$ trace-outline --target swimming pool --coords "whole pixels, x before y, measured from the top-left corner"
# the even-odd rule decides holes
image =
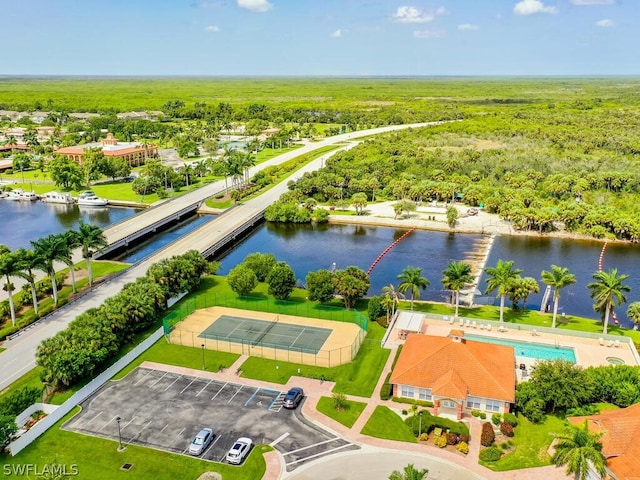
[[[575,352],[573,348],[565,347],[557,347],[543,344],[517,341],[509,340],[505,339],[465,334],[464,339],[501,345],[512,346],[516,356],[520,356],[544,360],[564,359],[576,364]]]

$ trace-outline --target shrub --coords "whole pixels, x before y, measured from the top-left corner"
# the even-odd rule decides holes
[[[508,450],[510,446],[508,442],[504,442],[500,444],[500,448],[503,450]]]
[[[500,414],[494,413],[491,418],[491,422],[496,426],[500,425],[500,424],[502,421],[502,417]]]
[[[494,443],[495,439],[495,435],[492,424],[488,422],[483,422],[480,442],[482,446],[489,447]]]
[[[514,431],[513,426],[506,422],[502,422],[500,425],[500,429],[501,433],[508,437],[513,437],[514,435]]]
[[[447,440],[445,435],[434,436],[434,443],[437,447],[442,448],[446,447],[447,445]]]
[[[470,439],[469,435],[465,434],[462,434],[458,437],[460,437],[460,442],[469,443],[469,439]]]
[[[380,392],[380,396],[381,400],[388,400],[391,398],[392,394],[392,386],[390,382],[391,373],[389,373],[381,387]]]
[[[430,432],[436,428],[440,428],[446,432],[448,431],[456,435],[466,435],[468,438],[469,432],[468,428],[464,423],[451,420],[446,418],[434,416],[428,410],[423,410],[421,415],[415,414],[404,420],[416,437],[421,431]]]
[[[479,459],[486,462],[493,462],[497,461],[502,457],[502,453],[500,449],[496,447],[490,447],[481,450],[479,454]]]
[[[456,445],[456,449],[460,452],[464,454],[468,454],[469,450],[469,446],[467,442],[461,442]]]
[[[486,413],[484,412],[480,412],[479,417],[479,418],[483,420],[486,419]]]
[[[479,417],[481,412],[477,410],[472,410],[471,413],[472,416],[475,417]]]
[[[459,436],[456,434],[452,432],[448,432],[446,435],[447,444],[450,445],[455,445],[457,444],[459,440],[458,441]]]
[[[26,409],[28,407],[37,402],[41,401],[42,395],[41,389],[33,387],[26,386],[14,391],[0,400],[0,415],[16,416]]]
[[[343,393],[333,393],[332,395],[333,399],[334,407],[337,410],[345,410],[349,408],[349,404],[347,400],[346,395]]]
[[[512,426],[512,427],[516,427],[518,424],[517,416],[511,413],[505,413],[503,416],[505,422]]]
[[[388,326],[389,325],[386,317],[384,316],[380,316],[382,317],[378,317],[376,321],[380,326],[386,329]]]
[[[407,398],[399,397],[393,397],[392,400],[393,402],[410,404],[419,406],[432,408],[434,405],[432,401],[416,400]]]
[[[422,441],[426,442],[428,439],[428,434],[426,432],[422,432],[419,438],[420,441]]]
[[[404,415],[406,416],[408,413],[409,412],[405,409],[404,408],[401,412],[403,416]]]
[[[383,314],[383,310],[381,302],[381,296],[374,296],[369,299],[368,304],[367,310],[368,316],[370,321],[374,321],[378,320],[379,323],[379,319]]]

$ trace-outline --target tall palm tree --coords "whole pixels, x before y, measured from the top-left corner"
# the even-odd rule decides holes
[[[441,281],[445,289],[455,292],[455,318],[458,318],[459,302],[459,295],[460,291],[465,285],[470,283],[474,280],[471,274],[471,266],[464,262],[450,262],[443,273],[443,277]]]
[[[73,251],[81,245],[78,238],[78,234],[75,230],[72,230],[59,234],[58,235],[63,239],[66,249],[63,256],[59,259],[69,267],[71,278],[72,284],[72,288],[73,294],[77,292],[76,286],[74,265],[73,258]]]
[[[499,259],[495,267],[491,267],[485,268],[484,272],[491,277],[486,279],[487,287],[485,294],[489,294],[494,291],[497,290],[500,297],[500,322],[503,323],[504,313],[504,305],[509,286],[511,282],[518,278],[522,270],[513,268],[514,261],[504,261]]]
[[[55,274],[55,270],[54,261],[62,261],[66,254],[67,250],[66,240],[59,235],[55,235],[51,234],[46,237],[41,238],[35,241],[31,241],[31,243],[37,256],[41,258],[45,265],[45,270],[51,279],[53,292],[54,303],[57,307],[58,301],[58,292]]]
[[[630,276],[625,274],[618,275],[617,269],[611,269],[609,272],[599,271],[593,274],[594,281],[588,284],[587,288],[591,290],[590,296],[594,299],[594,310],[600,312],[604,312],[603,329],[603,334],[607,333],[608,322],[612,307],[616,304],[621,305],[627,301],[626,296],[623,294],[631,290],[629,286],[622,283]]]
[[[5,245],[0,245],[0,276],[4,276],[6,280],[4,287],[7,293],[9,302],[12,325],[16,326],[16,315],[13,294],[14,287],[11,281],[11,276],[15,276],[19,270],[19,266],[16,255]]]
[[[541,274],[543,282],[554,289],[554,303],[552,324],[552,328],[556,328],[556,321],[560,295],[560,290],[572,284],[576,283],[575,275],[570,273],[569,272],[568,268],[555,265],[551,265],[551,271],[543,270]]]
[[[556,446],[552,461],[557,466],[567,466],[566,471],[567,475],[573,473],[575,480],[586,480],[591,469],[598,473],[602,479],[605,477],[606,458],[602,452],[602,443],[600,440],[603,432],[593,433],[589,432],[587,419],[582,426],[571,426],[569,432],[555,437],[559,440]]]
[[[397,277],[401,282],[398,286],[398,291],[404,294],[409,291],[411,291],[411,310],[413,310],[414,300],[415,299],[420,297],[420,289],[425,290],[430,284],[429,280],[421,276],[422,270],[420,267],[407,266]]]
[[[38,302],[34,269],[46,271],[46,266],[40,257],[38,257],[34,251],[21,248],[14,252],[17,259],[20,271],[15,274],[27,281],[29,283],[31,292],[35,316],[38,316],[39,307]]]
[[[393,471],[389,477],[388,476],[389,480],[425,480],[428,473],[428,469],[416,469],[413,464],[410,464],[403,468],[403,473],[397,470]]]
[[[108,245],[108,241],[105,237],[101,228],[96,226],[85,223],[81,221],[77,233],[79,245],[82,249],[82,257],[86,260],[89,283],[89,286],[92,287],[93,278],[91,260],[96,252],[98,252]]]
[[[387,323],[390,318],[390,312],[392,316],[393,315],[399,302],[400,297],[404,298],[404,295],[396,290],[393,284],[388,284],[390,285],[382,287],[383,294],[382,305],[386,308],[387,312]]]

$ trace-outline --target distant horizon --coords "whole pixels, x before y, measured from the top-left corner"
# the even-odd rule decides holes
[[[577,79],[636,78],[640,79],[640,73],[636,74],[552,74],[548,75],[538,74],[525,74],[483,75],[479,74],[441,75],[423,75],[419,74],[409,75],[397,75],[393,74],[387,75],[301,75],[236,75],[232,74],[218,75],[200,75],[196,74],[186,75],[180,75],[168,74],[164,75],[136,74],[117,75],[113,74],[0,74],[0,79],[17,79],[24,78],[41,79],[56,78],[67,79],[71,78],[124,79],[138,78],[143,79],[269,79],[304,79],[308,78],[363,79],[436,79],[449,78],[453,79],[462,78],[495,79],[525,79],[529,78],[540,79],[560,79],[564,78]]]

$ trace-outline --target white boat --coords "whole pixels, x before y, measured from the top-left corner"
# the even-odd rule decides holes
[[[41,196],[41,201],[49,203],[70,204],[74,203],[74,198],[68,193],[63,193],[52,191],[53,192],[48,192]]]
[[[21,191],[18,189],[14,190],[12,190],[7,193],[6,200],[13,201],[19,201],[20,199],[20,195]]]
[[[19,196],[19,200],[32,202],[37,200],[38,196],[33,192],[28,192],[22,191]]]
[[[108,200],[101,198],[96,196],[94,192],[90,191],[86,191],[78,195],[77,201],[78,205],[83,206],[105,206],[108,204]]]

